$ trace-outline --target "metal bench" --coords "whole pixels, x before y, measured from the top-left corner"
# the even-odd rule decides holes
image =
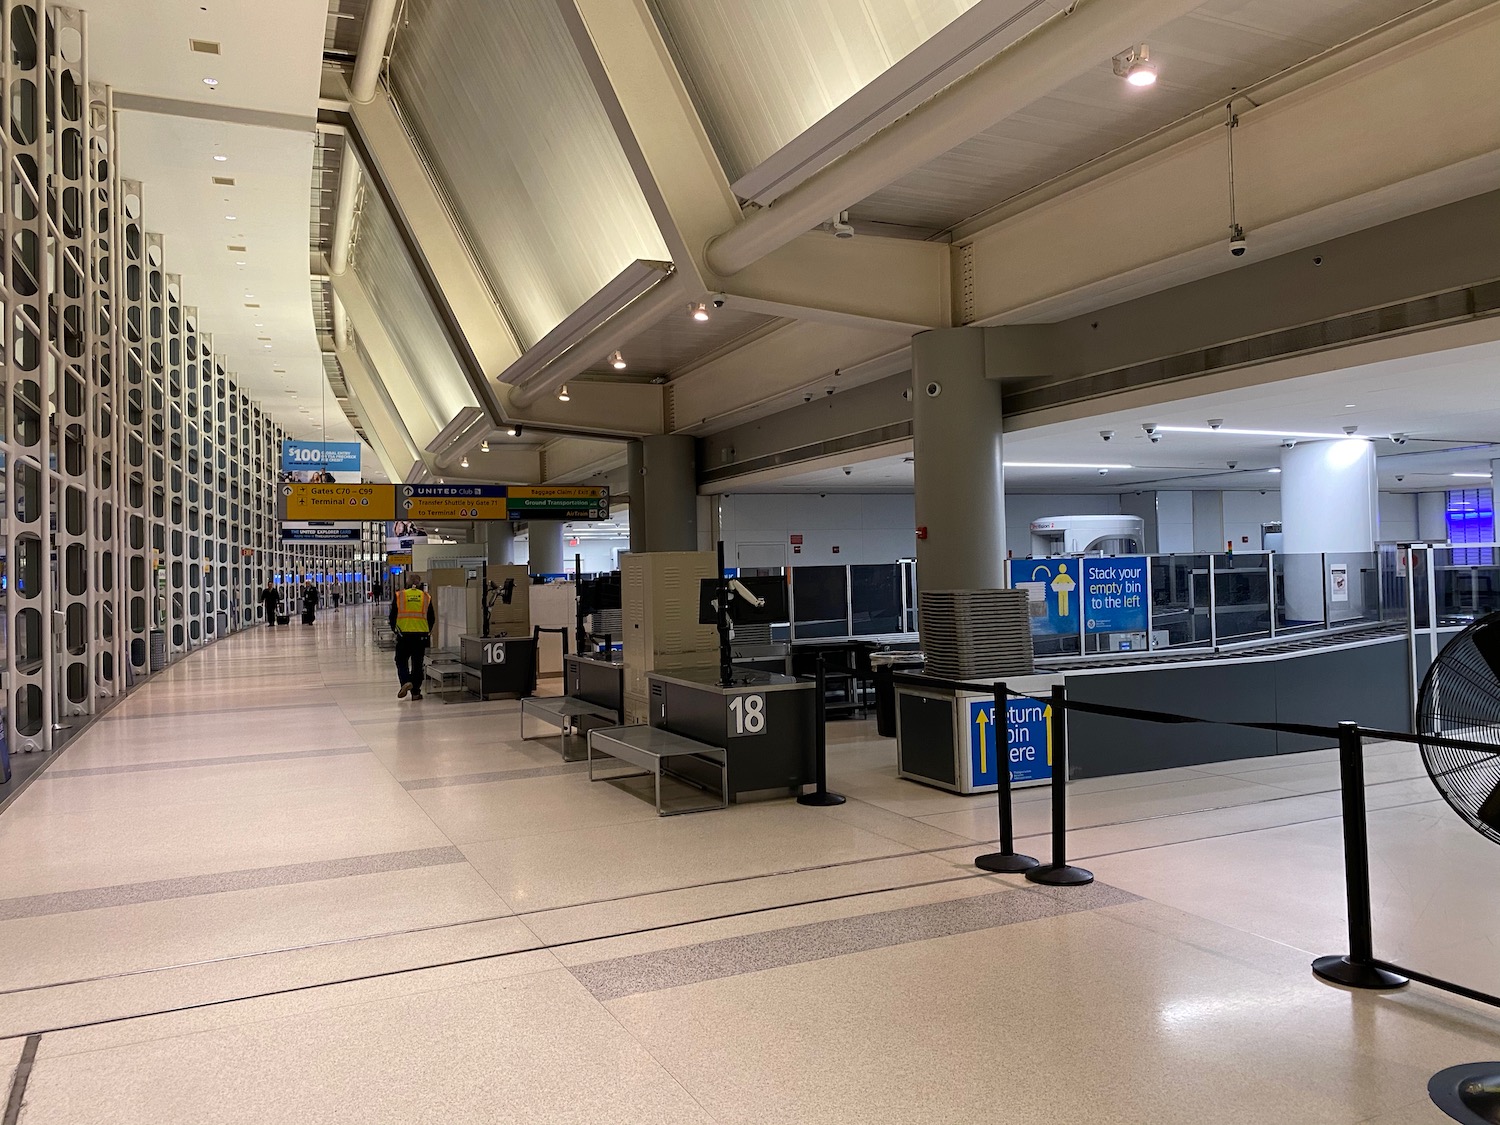
[[[521,738],[526,741],[525,722],[528,715],[538,718],[559,728],[559,752],[567,761],[567,733],[576,728],[577,720],[585,716],[602,719],[616,725],[623,719],[618,710],[572,696],[552,697],[529,696],[521,700]]]
[[[593,729],[588,736],[588,780],[616,780],[627,777],[653,775],[655,780],[655,804],[659,817],[728,808],[726,751],[659,728],[643,725]],[[718,803],[666,810],[662,806],[661,781],[663,773],[701,788],[697,782],[672,772],[666,764],[675,758],[688,758],[697,763],[714,767],[719,771],[720,787]],[[617,774],[596,778],[594,772],[595,752],[642,768],[640,774]]]
[[[436,684],[435,689],[424,687],[424,690],[445,697],[466,691],[463,676],[463,666],[454,656],[445,652],[427,660],[424,670],[424,679],[430,684]]]

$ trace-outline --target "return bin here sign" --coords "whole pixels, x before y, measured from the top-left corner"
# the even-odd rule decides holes
[[[1052,777],[1051,705],[1043,700],[1028,698],[1012,698],[1007,701],[1007,720],[1005,732],[997,731],[995,723],[995,705],[993,700],[975,699],[968,702],[968,722],[970,762],[973,788],[977,789],[998,784],[998,767],[1002,754],[1009,760],[1012,784],[1046,781]]]

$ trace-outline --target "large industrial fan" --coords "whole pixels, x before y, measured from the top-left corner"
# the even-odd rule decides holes
[[[1493,842],[1500,844],[1500,613],[1494,613],[1470,625],[1442,649],[1420,686],[1414,732],[1422,739],[1420,747],[1425,768],[1442,797],[1466,823]],[[1500,1062],[1484,1062],[1446,1068],[1431,1079],[1428,1090],[1434,1103],[1453,1119],[1471,1125],[1500,1124]],[[1438,743],[1439,738],[1469,741],[1494,746],[1494,750],[1461,748]]]
[[[1495,843],[1500,844],[1500,612],[1471,624],[1441,650],[1421,685],[1414,730],[1421,739],[1421,753],[1426,770],[1442,797],[1469,825]],[[1430,741],[1439,738],[1470,741],[1494,746],[1494,750],[1465,749]]]

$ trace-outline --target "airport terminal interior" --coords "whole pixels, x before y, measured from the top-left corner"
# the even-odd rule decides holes
[[[0,248],[0,1125],[551,1123],[699,1125],[1500,1124],[1500,294],[1500,0],[0,0],[0,61],[8,104]]]

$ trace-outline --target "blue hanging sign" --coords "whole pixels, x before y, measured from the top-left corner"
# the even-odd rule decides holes
[[[1146,632],[1149,627],[1149,590],[1146,557],[1142,556],[1083,558],[1082,591],[1086,630],[1091,634],[1126,632]]]
[[[1028,591],[1032,635],[1077,635],[1079,628],[1079,560],[1075,558],[1052,559],[1015,559],[1010,562],[1011,586]]]
[[[1012,698],[1007,701],[1007,726],[1003,750],[994,723],[995,709],[993,700],[971,699],[968,708],[968,720],[972,784],[976,788],[998,785],[999,754],[1004,753],[1009,761],[1012,784],[1046,780],[1052,777],[1051,705],[1041,700],[1029,698]]]

